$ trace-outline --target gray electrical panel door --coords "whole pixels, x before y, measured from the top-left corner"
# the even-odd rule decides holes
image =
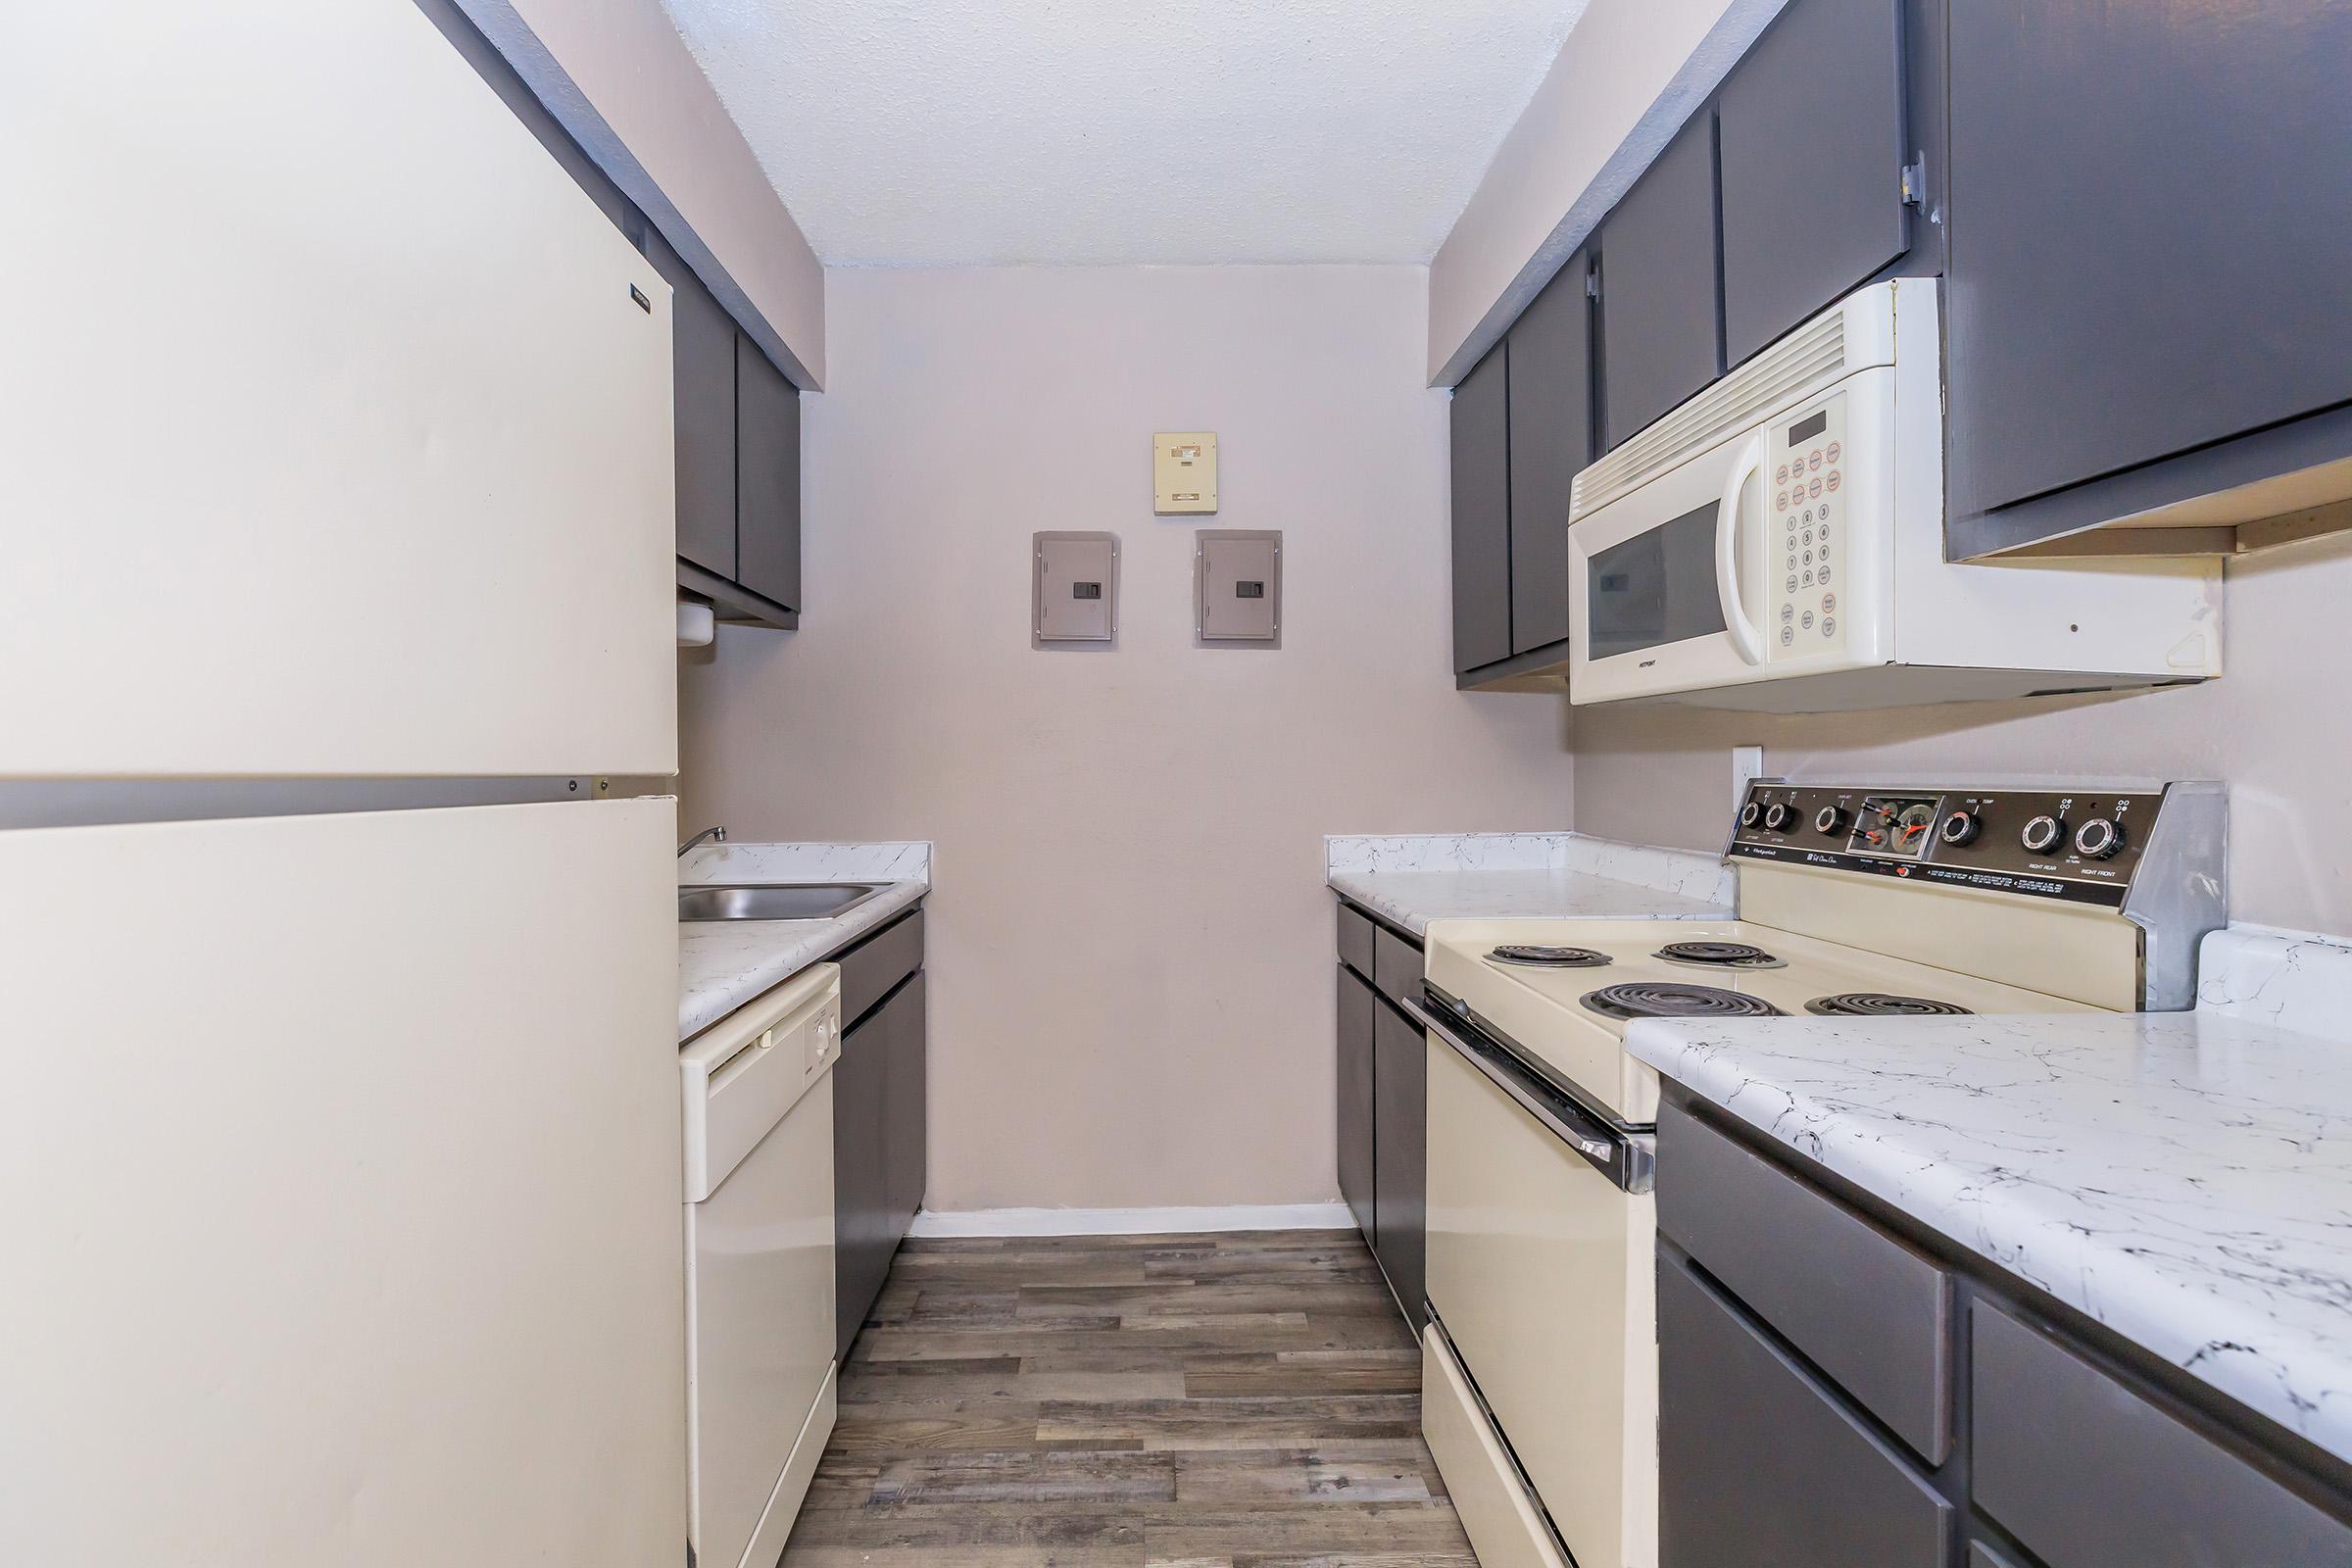
[[[2344,277],[2352,233],[2344,158],[2352,143],[2352,8],[2338,0],[2267,0],[2255,5],[2115,4],[2110,0],[1976,0],[1950,6],[1950,258],[1947,315],[1950,478],[1954,517],[1996,508],[2352,400],[2352,316]]]
[[[1600,309],[1605,444],[1614,448],[1707,385],[1721,372],[1717,321],[1720,297],[1713,113],[1704,110],[1683,129],[1602,222],[1600,244]]]
[[[1451,528],[1454,662],[1457,674],[1506,658],[1511,654],[1510,492],[1507,360],[1508,342],[1498,343],[1456,387],[1451,403]]]
[[[1592,353],[1588,257],[1581,250],[1567,263],[1509,331],[1508,374],[1509,541],[1510,631],[1512,652],[1526,653],[1568,637],[1568,517],[1574,478],[1592,460]]]
[[[792,611],[801,609],[800,536],[801,413],[799,392],[748,336],[737,335],[737,581],[744,587]]]
[[[1279,645],[1281,622],[1282,535],[1279,531],[1200,530],[1196,533],[1196,632],[1202,643],[1267,646]]]
[[[1116,635],[1117,541],[1110,533],[1052,531],[1035,534],[1032,547],[1033,586],[1033,646],[1110,647]]]
[[[1901,183],[1905,158],[1904,61],[1898,0],[1794,0],[1734,70],[1719,98],[1724,313],[1727,362],[1735,366],[1835,302],[1906,252],[1909,232]]]
[[[673,405],[675,465],[676,555],[722,578],[734,580],[737,569],[736,346],[739,329],[723,308],[660,235],[650,230],[644,235],[644,253],[673,289]]]

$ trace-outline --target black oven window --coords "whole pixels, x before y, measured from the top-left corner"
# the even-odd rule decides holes
[[[1727,630],[1715,580],[1714,552],[1718,504],[1710,503],[1593,556],[1589,563],[1589,657],[1595,660],[1634,653]]]

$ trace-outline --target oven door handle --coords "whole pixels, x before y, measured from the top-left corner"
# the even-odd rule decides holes
[[[1595,1169],[1629,1194],[1649,1192],[1654,1170],[1654,1143],[1639,1134],[1629,1134],[1585,1110],[1506,1051],[1489,1041],[1459,1033],[1445,1020],[1442,1012],[1409,1000],[1403,1004],[1428,1033],[1443,1042]]]
[[[1763,637],[1746,613],[1739,579],[1738,548],[1742,522],[1741,513],[1744,491],[1749,478],[1759,473],[1766,460],[1766,435],[1760,430],[1750,437],[1734,462],[1719,503],[1715,559],[1716,583],[1724,622],[1740,660],[1752,667],[1764,662]]]

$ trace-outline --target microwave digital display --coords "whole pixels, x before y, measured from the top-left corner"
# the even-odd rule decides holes
[[[1593,555],[1587,566],[1589,658],[1598,660],[1646,650],[1727,630],[1715,577],[1715,543],[1719,506],[1712,502]]]
[[[1787,444],[1791,447],[1800,446],[1826,431],[1830,418],[1826,408],[1791,425],[1787,432]]]

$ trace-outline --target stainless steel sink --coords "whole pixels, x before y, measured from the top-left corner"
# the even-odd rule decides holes
[[[679,891],[679,919],[684,922],[750,920],[816,920],[833,918],[886,892],[889,884],[848,883],[815,884],[748,884],[682,887]]]

